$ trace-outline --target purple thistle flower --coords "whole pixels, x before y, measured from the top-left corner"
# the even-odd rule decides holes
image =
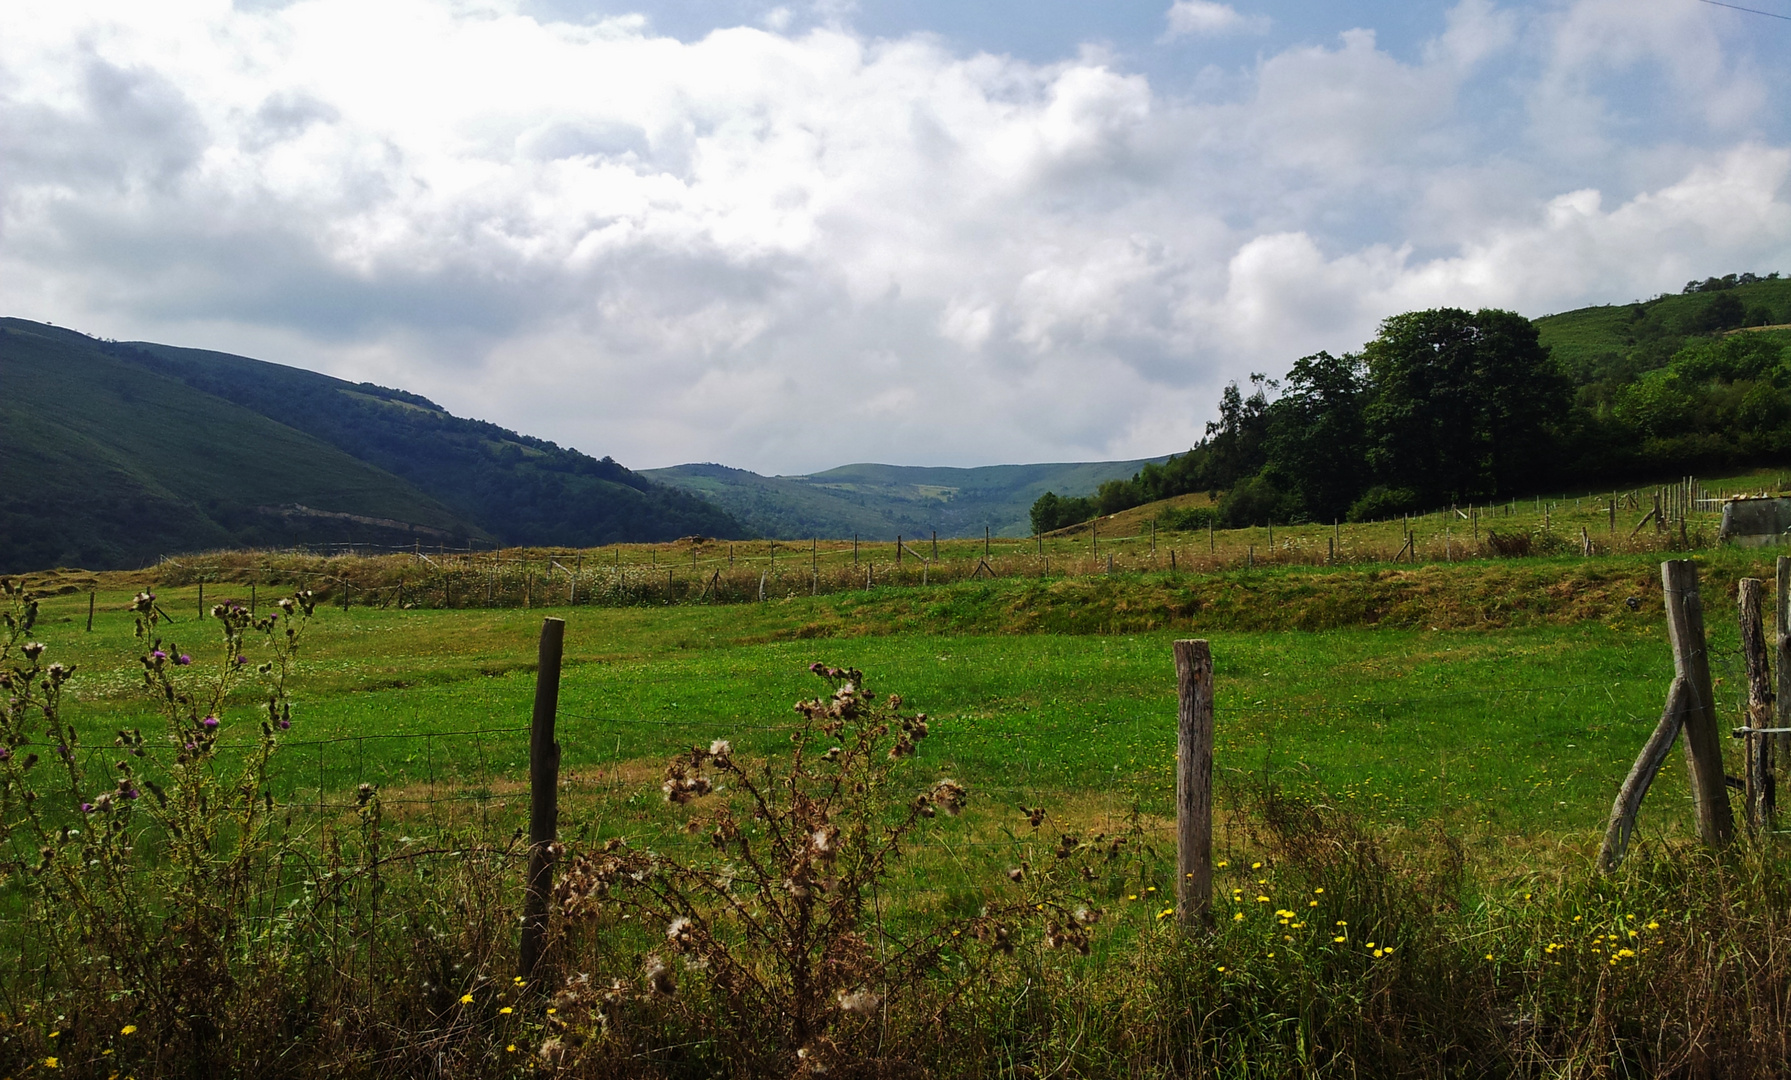
[[[209,715],[202,719],[201,724],[208,730],[212,730],[217,728],[219,724],[218,718]]]
[[[197,749],[196,743],[189,741],[184,745],[184,749],[188,751],[193,751]]]
[[[94,805],[89,802],[83,802],[80,808],[83,813],[92,813],[94,809]]]
[[[133,787],[126,790],[124,794],[126,798],[133,800],[140,798],[140,791]]]
[[[278,723],[279,730],[288,730],[291,726],[291,720],[283,718]]]
[[[12,755],[11,749],[3,745],[0,745],[0,761],[5,761],[10,759]]]
[[[167,659],[167,653],[160,649],[154,649],[151,654],[151,658],[158,661]]]
[[[246,655],[238,655],[235,662],[239,665],[246,665],[248,662]]]
[[[186,666],[191,664],[191,659],[190,655],[182,653],[176,658],[175,663],[180,666]]]

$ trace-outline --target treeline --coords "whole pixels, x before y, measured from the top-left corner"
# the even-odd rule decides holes
[[[1044,532],[1176,495],[1205,491],[1218,499],[1214,511],[1184,511],[1168,524],[1186,528],[1212,520],[1223,527],[1335,520],[1372,520],[1446,505],[1482,502],[1546,487],[1778,462],[1791,453],[1791,334],[1781,331],[1722,334],[1743,324],[1771,325],[1782,315],[1765,304],[1744,304],[1731,290],[1737,285],[1778,280],[1734,275],[1686,286],[1687,302],[1659,308],[1664,296],[1629,310],[1612,349],[1579,351],[1565,364],[1542,343],[1536,324],[1510,311],[1438,309],[1393,316],[1360,352],[1336,356],[1323,352],[1299,359],[1280,381],[1253,374],[1247,392],[1234,382],[1222,394],[1218,416],[1194,448],[1077,499],[1045,494],[1032,508],[1032,525]]]

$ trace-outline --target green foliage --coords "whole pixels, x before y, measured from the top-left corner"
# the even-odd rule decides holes
[[[1167,530],[1186,531],[1205,530],[1218,524],[1218,511],[1212,507],[1166,507],[1157,514],[1156,521],[1159,527]]]
[[[1481,500],[1531,484],[1552,472],[1570,401],[1570,385],[1557,370],[1529,320],[1508,311],[1440,309],[1391,317],[1363,353],[1371,388],[1363,416],[1367,442],[1366,462],[1375,479],[1391,488],[1411,489],[1428,506]]]
[[[1346,519],[1352,522],[1381,521],[1422,509],[1419,495],[1410,488],[1390,488],[1384,485],[1374,485],[1348,508]]]
[[[1086,497],[1059,497],[1053,492],[1048,491],[1032,504],[1030,519],[1034,533],[1041,534],[1083,522],[1095,517],[1100,511],[1099,506],[1094,499]]]

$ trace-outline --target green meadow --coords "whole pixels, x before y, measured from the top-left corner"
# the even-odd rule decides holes
[[[775,752],[795,700],[821,689],[806,669],[813,660],[862,668],[873,691],[896,692],[935,720],[923,767],[963,780],[992,807],[1045,804],[1162,819],[1171,811],[1175,703],[1170,641],[1193,633],[1212,639],[1218,677],[1216,769],[1222,802],[1227,788],[1262,781],[1347,804],[1396,829],[1450,828],[1502,852],[1517,838],[1545,840],[1550,851],[1586,852],[1595,842],[1616,787],[1658,717],[1672,670],[1657,599],[1636,613],[1613,601],[1608,617],[1481,629],[1363,626],[1316,631],[1252,632],[1172,628],[1126,633],[990,632],[1032,583],[997,580],[718,606],[429,610],[318,607],[292,680],[296,723],[278,755],[277,780],[288,802],[333,801],[362,783],[375,783],[393,799],[478,794],[484,811],[519,820],[524,801],[510,797],[524,780],[536,637],[544,615],[568,621],[558,727],[573,807],[582,789],[603,799],[656,793],[658,767],[677,750],[725,736],[743,750]],[[46,598],[38,635],[59,659],[79,665],[70,716],[101,749],[116,728],[149,725],[126,591],[98,592],[93,632],[87,633],[85,593]],[[159,588],[170,646],[208,661],[215,622],[195,620],[197,587]],[[1646,829],[1681,836],[1690,825],[1684,777],[1674,768],[1656,785],[1645,814]],[[1728,698],[1740,684],[1734,629],[1720,600],[1722,566],[1711,582],[1714,669]],[[1307,568],[1241,574],[1233,587],[1312,589]],[[252,736],[258,703],[245,694],[224,717],[227,743]],[[1502,570],[1490,562],[1452,567],[1459,590]],[[1168,583],[1143,573],[1105,587],[1143,594]],[[1627,587],[1653,564],[1630,557],[1612,572]]]

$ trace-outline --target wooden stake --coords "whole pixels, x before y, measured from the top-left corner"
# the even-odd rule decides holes
[[[204,602],[204,585],[202,581],[198,583],[198,593],[197,610],[198,618],[203,619],[205,615]]]
[[[521,934],[520,975],[526,982],[544,982],[539,971],[548,925],[548,905],[553,889],[553,846],[557,838],[557,795],[561,747],[554,738],[563,648],[564,620],[550,617],[543,620],[538,650],[537,678],[530,737],[530,797],[529,856]]]
[[[1173,645],[1178,694],[1177,781],[1177,921],[1183,928],[1209,922],[1212,881],[1211,849],[1212,827],[1212,779],[1214,728],[1214,696],[1212,655],[1207,640],[1177,640]]]
[[[95,609],[95,592],[90,589],[89,606],[89,610],[86,625],[86,632],[91,633],[92,631]]]
[[[1684,722],[1686,752],[1700,838],[1707,846],[1726,846],[1733,837],[1733,818],[1727,795],[1711,681],[1696,564],[1689,560],[1670,560],[1662,563],[1662,581],[1676,676],[1687,682],[1690,698]]]
[[[1791,557],[1781,555],[1776,560],[1776,624],[1775,628],[1777,691],[1775,698],[1775,727],[1791,727]],[[1791,763],[1791,733],[1774,736],[1777,761]]]
[[[1663,764],[1682,726],[1690,698],[1686,680],[1676,677],[1670,687],[1665,708],[1660,720],[1619,790],[1601,847],[1598,862],[1601,872],[1613,872],[1625,857],[1640,806],[1656,774]]]
[[[1756,578],[1741,578],[1738,584],[1738,611],[1741,645],[1748,684],[1747,727],[1760,729],[1774,727],[1774,698],[1771,667],[1764,633],[1762,606],[1764,582]],[[1744,741],[1746,766],[1745,779],[1748,824],[1755,831],[1771,829],[1774,820],[1776,797],[1773,764],[1774,736],[1750,733]]]

